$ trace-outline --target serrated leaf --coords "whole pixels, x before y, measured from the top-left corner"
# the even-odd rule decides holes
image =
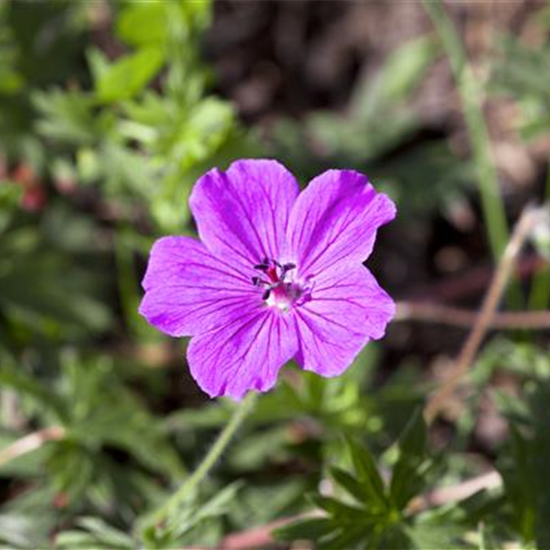
[[[164,61],[164,53],[162,49],[158,47],[153,46],[142,49],[132,54],[130,54],[118,60],[107,69],[104,70],[100,78],[96,83],[96,90],[99,100],[108,103],[131,98],[145,87],[148,82],[153,78],[160,69]]]
[[[392,501],[399,510],[403,509],[409,501],[417,492],[421,488],[423,483],[421,467],[425,464],[426,459],[427,439],[427,432],[426,425],[420,410],[417,410],[400,437],[397,444],[399,452],[399,457],[393,469],[390,487],[390,497]]]
[[[73,146],[78,145],[87,145],[93,143],[101,133],[104,122],[104,118],[95,116],[93,111],[94,101],[90,95],[80,92],[55,89],[49,91],[35,91],[31,96],[33,104],[41,114],[37,124],[37,129],[42,136],[64,143],[69,143]]]
[[[290,524],[276,529],[272,534],[279,540],[287,542],[291,542],[297,540],[317,540],[330,534],[335,528],[334,524],[329,518],[308,518],[296,521]]]
[[[359,480],[372,500],[384,503],[387,499],[383,480],[380,475],[376,464],[369,449],[365,446],[361,446],[350,438],[346,438],[346,442],[357,476]]]
[[[438,42],[433,36],[423,36],[414,40],[409,41],[392,53],[384,65],[381,75],[383,83],[382,87],[387,100],[398,101],[405,99],[422,81],[426,70],[433,62],[440,49]]]
[[[98,550],[106,548],[96,540],[92,535],[83,531],[75,530],[67,530],[59,533],[55,536],[54,549],[59,550],[63,549],[70,550]],[[116,546],[109,550],[121,550]]]
[[[168,21],[164,1],[157,1],[139,2],[132,2],[127,4],[121,11],[116,21],[116,35],[127,44],[133,46],[141,46],[149,44],[161,44],[166,38]]]
[[[367,516],[364,510],[344,503],[334,498],[316,494],[314,494],[309,496],[313,503],[333,516],[346,519],[346,521],[359,520],[364,520]]]
[[[99,518],[93,517],[81,517],[77,522],[77,524],[94,536],[97,541],[99,541],[107,547],[114,550],[117,549],[131,549],[135,547],[135,542],[131,537],[119,530],[111,526]]]
[[[336,529],[328,536],[316,543],[316,548],[318,550],[351,549],[358,548],[360,543],[365,539],[367,526],[363,523],[357,523]]]
[[[166,531],[172,539],[177,539],[206,520],[220,516],[227,513],[229,504],[234,500],[238,492],[242,486],[241,482],[237,481],[225,487],[212,497],[204,502],[199,502],[191,495],[189,499],[181,506],[173,510],[167,521],[166,527]]]
[[[343,470],[337,467],[331,467],[330,470],[331,475],[337,483],[361,504],[365,505],[369,496],[369,494],[361,484],[349,474]]]
[[[0,546],[4,543],[8,545],[8,548],[38,548],[47,546],[48,532],[51,527],[51,518],[42,517],[26,513],[18,513],[10,512],[0,514]]]
[[[372,490],[372,484],[369,482],[360,482],[346,472],[336,467],[332,467],[331,472],[332,476],[339,485],[343,488],[356,500],[370,512],[374,510],[379,511],[388,510],[389,504],[383,493],[382,495]]]
[[[22,371],[14,372],[10,369],[0,367],[0,385],[11,388],[17,392],[31,399],[36,402],[37,406],[49,409],[55,413],[58,418],[65,419],[66,415],[62,401],[57,396],[53,395],[50,390],[39,383],[32,377],[25,374]]]

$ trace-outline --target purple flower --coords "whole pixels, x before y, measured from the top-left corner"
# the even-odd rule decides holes
[[[274,160],[239,160],[224,173],[214,168],[197,181],[189,202],[202,241],[186,237],[165,237],[154,243],[143,283],[146,292],[139,311],[153,326],[174,337],[192,336],[187,353],[192,376],[211,397],[225,395],[238,400],[249,390],[267,391],[275,385],[279,369],[292,358],[303,368],[329,378],[341,374],[370,340],[382,337],[395,309],[394,303],[362,263],[372,252],[377,228],[395,218],[395,206],[387,196],[376,192],[363,174],[348,170],[330,170],[313,179],[301,194],[294,176]]]

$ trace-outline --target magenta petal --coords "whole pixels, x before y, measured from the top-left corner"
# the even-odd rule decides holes
[[[295,202],[291,214],[289,225],[289,241],[285,259],[295,261],[299,267],[301,275],[316,274],[328,269],[338,269],[354,263],[364,261],[371,253],[378,227],[395,218],[395,205],[386,195],[376,192],[363,174],[348,170],[329,170],[312,180]]]
[[[280,368],[297,353],[296,336],[292,322],[289,317],[261,306],[255,308],[235,310],[235,316],[206,333],[193,337],[190,343],[187,356],[192,375],[203,390],[212,397],[225,395],[237,400],[241,399],[248,390],[266,392],[274,386]]]
[[[188,362],[192,374],[202,389],[212,397],[225,395],[238,400],[249,390],[266,391],[274,386],[280,368],[293,357],[306,369],[325,376],[336,376],[348,367],[365,344],[383,336],[387,324],[394,314],[395,305],[361,263],[371,252],[378,227],[395,217],[395,207],[389,198],[375,191],[364,176],[356,172],[332,170],[314,179],[301,195],[294,177],[278,162],[267,160],[244,160],[233,163],[226,172],[211,170],[196,183],[190,202],[202,242],[184,237],[165,237],[154,245],[143,282],[145,293],[139,311],[152,325],[173,336],[192,336],[188,349]]]
[[[296,310],[295,320],[300,349],[296,359],[303,368],[327,377],[339,375],[349,366],[362,348],[372,339],[379,339],[384,335],[386,326],[395,313],[395,304],[385,291],[381,289],[368,269],[358,266],[332,276],[326,275],[317,277],[311,300]]]
[[[171,336],[188,336],[207,330],[227,317],[231,317],[235,308],[258,303],[258,290],[251,285],[249,276],[236,270],[231,264],[218,259],[211,255],[203,244],[194,239],[186,237],[166,237],[157,241],[152,249],[147,270],[142,284],[146,292],[139,309],[140,313],[155,327]]]
[[[190,206],[196,221],[201,239],[210,251],[223,258],[237,260],[249,265],[257,264],[265,258],[277,259],[285,238],[291,207],[300,190],[295,179],[279,162],[271,160],[242,160],[233,163],[225,173],[215,169],[210,171],[197,181],[190,199]]]

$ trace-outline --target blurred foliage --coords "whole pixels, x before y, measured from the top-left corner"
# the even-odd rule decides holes
[[[550,113],[548,105],[550,94],[545,77],[550,67],[549,57],[550,49],[550,44],[544,44],[539,47],[528,46],[516,38],[509,36],[501,36],[498,46],[496,61],[493,68],[492,86],[495,92],[514,99],[519,106],[521,115],[518,119],[518,127],[525,139],[531,139],[538,136],[542,133],[547,133],[550,127]],[[550,30],[550,20],[545,21],[541,18],[539,24]]]
[[[550,502],[543,485],[550,474],[549,403],[550,361],[545,339],[494,338],[480,355],[464,390],[461,410],[429,434],[420,414],[425,396],[434,386],[425,376],[425,357],[391,353],[382,344],[371,344],[342,377],[326,380],[288,365],[276,389],[262,397],[217,467],[161,525],[145,528],[148,518],[182,483],[235,411],[235,404],[225,400],[202,402],[185,372],[183,346],[163,338],[137,315],[140,272],[153,239],[162,234],[194,232],[186,201],[196,177],[213,166],[223,167],[233,159],[264,154],[280,157],[304,180],[327,167],[353,167],[364,171],[397,199],[403,223],[431,218],[463,194],[473,192],[471,163],[450,148],[445,128],[429,127],[412,106],[424,80],[444,54],[437,39],[428,33],[390,52],[378,68],[359,78],[345,112],[319,111],[304,114],[303,119],[277,119],[268,140],[258,140],[264,128],[242,126],[231,103],[213,92],[214,78],[201,56],[202,37],[212,18],[212,2],[202,0],[87,2],[62,1],[2,1],[0,11],[0,548],[118,549],[214,546],[226,535],[290,517],[299,519],[276,531],[282,545],[307,540],[316,548],[479,549],[550,547]],[[501,36],[496,49],[488,93],[511,98],[519,105],[521,134],[527,141],[549,132],[548,45],[531,48],[516,37]],[[504,478],[502,486],[438,505],[422,504],[431,490],[451,487],[483,472],[494,462]],[[478,447],[479,412],[488,402],[505,421],[506,436],[489,449]],[[549,31],[549,8],[535,14],[535,24]],[[548,246],[546,233],[536,241],[543,252]]]
[[[437,137],[437,131],[428,139],[419,139],[415,145],[415,138],[423,129],[423,122],[411,107],[410,100],[442,51],[434,37],[425,36],[405,44],[390,54],[374,77],[369,72],[360,80],[353,93],[346,113],[317,112],[307,116],[304,122],[282,120],[276,130],[278,153],[291,164],[302,168],[305,178],[313,176],[318,164],[313,158],[320,157],[321,162],[331,167],[354,168],[367,173],[378,186],[390,194],[400,206],[400,216],[427,215],[435,209],[449,204],[464,193],[473,178],[470,164],[452,153],[447,143]],[[310,142],[309,158],[298,145]],[[313,171],[308,170],[309,165],[316,167]]]
[[[214,155],[223,160],[251,149],[229,103],[207,92],[211,74],[201,62],[197,46],[199,37],[210,17],[209,3],[205,1],[86,3],[56,1],[40,3],[39,8],[26,2],[9,2],[2,4],[0,16],[4,21],[5,36],[0,49],[0,59],[5,59],[0,120],[7,135],[3,145],[8,161],[13,157],[30,164],[39,177],[46,177],[66,187],[72,184],[99,186],[103,199],[116,198],[125,209],[147,203],[154,222],[164,231],[180,229],[188,220],[186,197],[195,178],[212,165]],[[97,46],[88,44],[90,20],[114,17],[114,37],[97,25],[97,40],[111,40],[119,55],[113,61]],[[43,46],[40,35],[56,37]],[[69,57],[60,54],[61,48],[72,53]],[[34,27],[39,29],[35,36],[31,34]]]

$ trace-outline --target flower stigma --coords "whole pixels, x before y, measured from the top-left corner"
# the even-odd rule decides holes
[[[254,266],[255,269],[263,273],[265,277],[252,276],[252,281],[255,286],[263,287],[265,289],[262,298],[268,307],[276,308],[284,312],[288,311],[293,307],[302,304],[311,299],[311,295],[312,285],[309,279],[303,282],[298,280],[296,276],[296,265],[292,262],[281,264],[276,260],[265,258],[262,263]]]

